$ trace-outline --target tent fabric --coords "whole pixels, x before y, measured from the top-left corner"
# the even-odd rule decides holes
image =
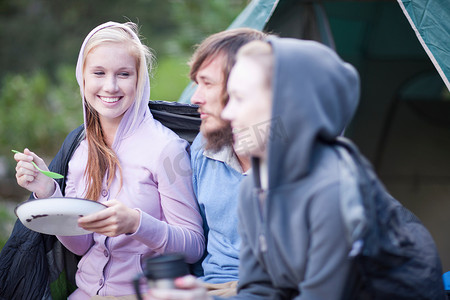
[[[450,92],[450,85],[449,81],[450,75],[450,48],[448,47],[450,38],[450,2],[447,0],[397,0],[402,10],[409,22],[422,46],[437,70]]]
[[[293,37],[317,40],[335,49],[333,37],[330,33],[327,17],[322,5],[325,3],[332,6],[341,5],[345,6],[359,3],[367,8],[376,8],[377,2],[391,2],[389,1],[363,1],[359,0],[349,1],[330,0],[326,1],[310,0],[253,0],[232,23],[228,28],[248,27],[260,30],[270,30],[275,27],[282,36],[286,28],[276,28],[279,19],[290,19],[289,36]],[[396,0],[399,4],[422,46],[437,70],[449,91],[450,91],[450,51],[447,45],[450,38],[450,4],[449,0]],[[186,88],[181,95],[178,102],[189,103],[196,86],[191,83]],[[288,17],[294,13],[298,14],[296,18]],[[312,23],[314,28],[308,28]],[[311,30],[319,32],[314,34]],[[297,23],[292,24],[293,20]]]
[[[244,27],[247,27],[259,30],[263,30],[264,27],[267,23],[271,17],[280,0],[257,0],[251,2],[239,15],[232,23],[228,28],[229,29]]]
[[[279,3],[263,29],[267,32],[284,37],[290,37],[309,40],[314,40],[326,45],[335,50],[336,50],[334,39],[330,26],[325,8],[322,2],[316,1],[285,0]]]
[[[283,32],[289,32],[288,36],[298,38],[315,40],[327,45],[334,49],[335,47],[333,37],[328,22],[325,11],[322,5],[313,1],[295,0],[253,0],[247,6],[236,18],[227,29],[231,29],[245,27],[272,32],[283,36]],[[195,90],[196,86],[191,82],[182,93],[177,102],[188,103]],[[287,19],[291,20],[288,25],[282,21]]]
[[[246,7],[236,18],[232,23],[227,29],[230,29],[244,27],[252,28],[258,30],[263,30],[265,26],[270,19],[273,13],[279,2],[279,0],[253,0]],[[179,97],[178,102],[185,103],[190,103],[190,99],[196,89],[196,85],[190,82]]]

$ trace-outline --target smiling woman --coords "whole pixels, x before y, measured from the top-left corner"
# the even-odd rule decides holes
[[[91,150],[88,154],[87,173],[91,180],[88,181],[89,188],[86,197],[90,199],[96,199],[100,196],[102,181],[108,165],[110,171],[107,178],[109,186],[117,168],[121,172],[117,157],[114,152],[109,151],[113,144],[118,127],[126,111],[133,105],[130,111],[131,124],[135,122],[138,110],[146,109],[146,103],[149,98],[149,83],[147,67],[151,68],[152,58],[151,51],[137,39],[131,38],[130,33],[126,31],[107,27],[102,30],[96,31],[90,38],[85,40],[84,51],[80,52],[78,63],[82,68],[77,67],[77,79],[79,84],[84,105],[85,124],[89,146]],[[124,134],[128,129],[124,127]]]
[[[100,121],[107,144],[111,147],[115,133],[124,114],[133,103],[136,95],[137,75],[136,63],[126,44],[121,43],[113,47],[107,44],[98,46],[91,50],[85,61],[85,65],[83,74],[85,82],[85,97],[88,107],[93,109],[98,113]]]
[[[190,161],[187,150],[189,144],[153,118],[148,106],[150,87],[148,68],[152,59],[149,49],[139,41],[135,24],[108,22],[93,29],[86,38],[81,48],[77,62],[76,75],[80,90],[84,116],[84,126],[71,132],[53,163],[53,167],[67,169],[67,174],[63,180],[57,182],[36,171],[32,163],[44,170],[48,170],[43,160],[28,149],[14,155],[17,162],[16,177],[19,185],[31,191],[35,198],[54,198],[65,197],[89,199],[103,203],[107,208],[79,218],[77,225],[89,234],[56,237],[71,252],[82,257],[76,275],[77,288],[68,299],[88,299],[93,296],[125,296],[134,297],[134,289],[130,283],[137,273],[141,273],[146,259],[169,252],[183,253],[187,263],[195,263],[203,255],[204,241],[201,219],[192,189]],[[163,163],[175,157],[182,173],[168,174]],[[18,298],[43,298],[25,293]],[[49,285],[41,288],[42,294],[48,293]],[[148,287],[143,283],[140,290],[145,291]],[[10,299],[9,295],[0,294],[0,296]],[[66,148],[73,148],[73,152],[68,152]]]

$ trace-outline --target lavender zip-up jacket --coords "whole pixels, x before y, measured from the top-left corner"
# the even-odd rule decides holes
[[[117,199],[127,206],[140,211],[140,224],[136,232],[112,238],[94,233],[86,235],[66,237],[57,237],[70,251],[83,256],[79,263],[76,277],[77,289],[68,299],[86,299],[96,294],[101,295],[118,296],[135,294],[131,283],[136,274],[142,272],[146,258],[170,252],[180,252],[185,254],[187,262],[193,263],[200,259],[204,250],[204,240],[201,218],[192,188],[190,160],[187,149],[188,143],[180,138],[153,118],[148,108],[149,93],[150,89],[147,70],[145,70],[148,81],[144,84],[141,98],[137,99],[125,114],[118,128],[112,147],[119,159],[122,169],[123,183],[120,190],[120,181],[116,177],[108,190],[105,180],[99,202]],[[69,163],[65,196],[84,198],[86,191],[84,172],[86,167],[88,150],[87,140],[82,140]],[[106,27],[120,24],[108,22],[94,29],[86,38],[81,49],[76,70],[77,78],[83,99],[82,57],[86,41],[96,32]],[[57,187],[54,196],[63,196]],[[137,39],[138,37],[126,27],[121,25]],[[143,285],[140,291],[145,291],[147,286]]]

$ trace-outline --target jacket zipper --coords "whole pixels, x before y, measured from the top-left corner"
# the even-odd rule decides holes
[[[266,192],[260,188],[258,188],[257,191],[257,196],[258,202],[257,204],[259,209],[259,213],[261,225],[261,230],[259,234],[259,240],[260,250],[263,254],[267,252],[267,241],[265,235],[265,228],[264,209],[266,197]]]

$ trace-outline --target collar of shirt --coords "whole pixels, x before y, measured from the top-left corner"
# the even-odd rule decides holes
[[[222,162],[244,175],[247,175],[250,170],[250,169],[245,172],[243,172],[243,170],[236,155],[231,146],[224,146],[218,151],[205,150],[203,154],[205,156],[211,159]]]

